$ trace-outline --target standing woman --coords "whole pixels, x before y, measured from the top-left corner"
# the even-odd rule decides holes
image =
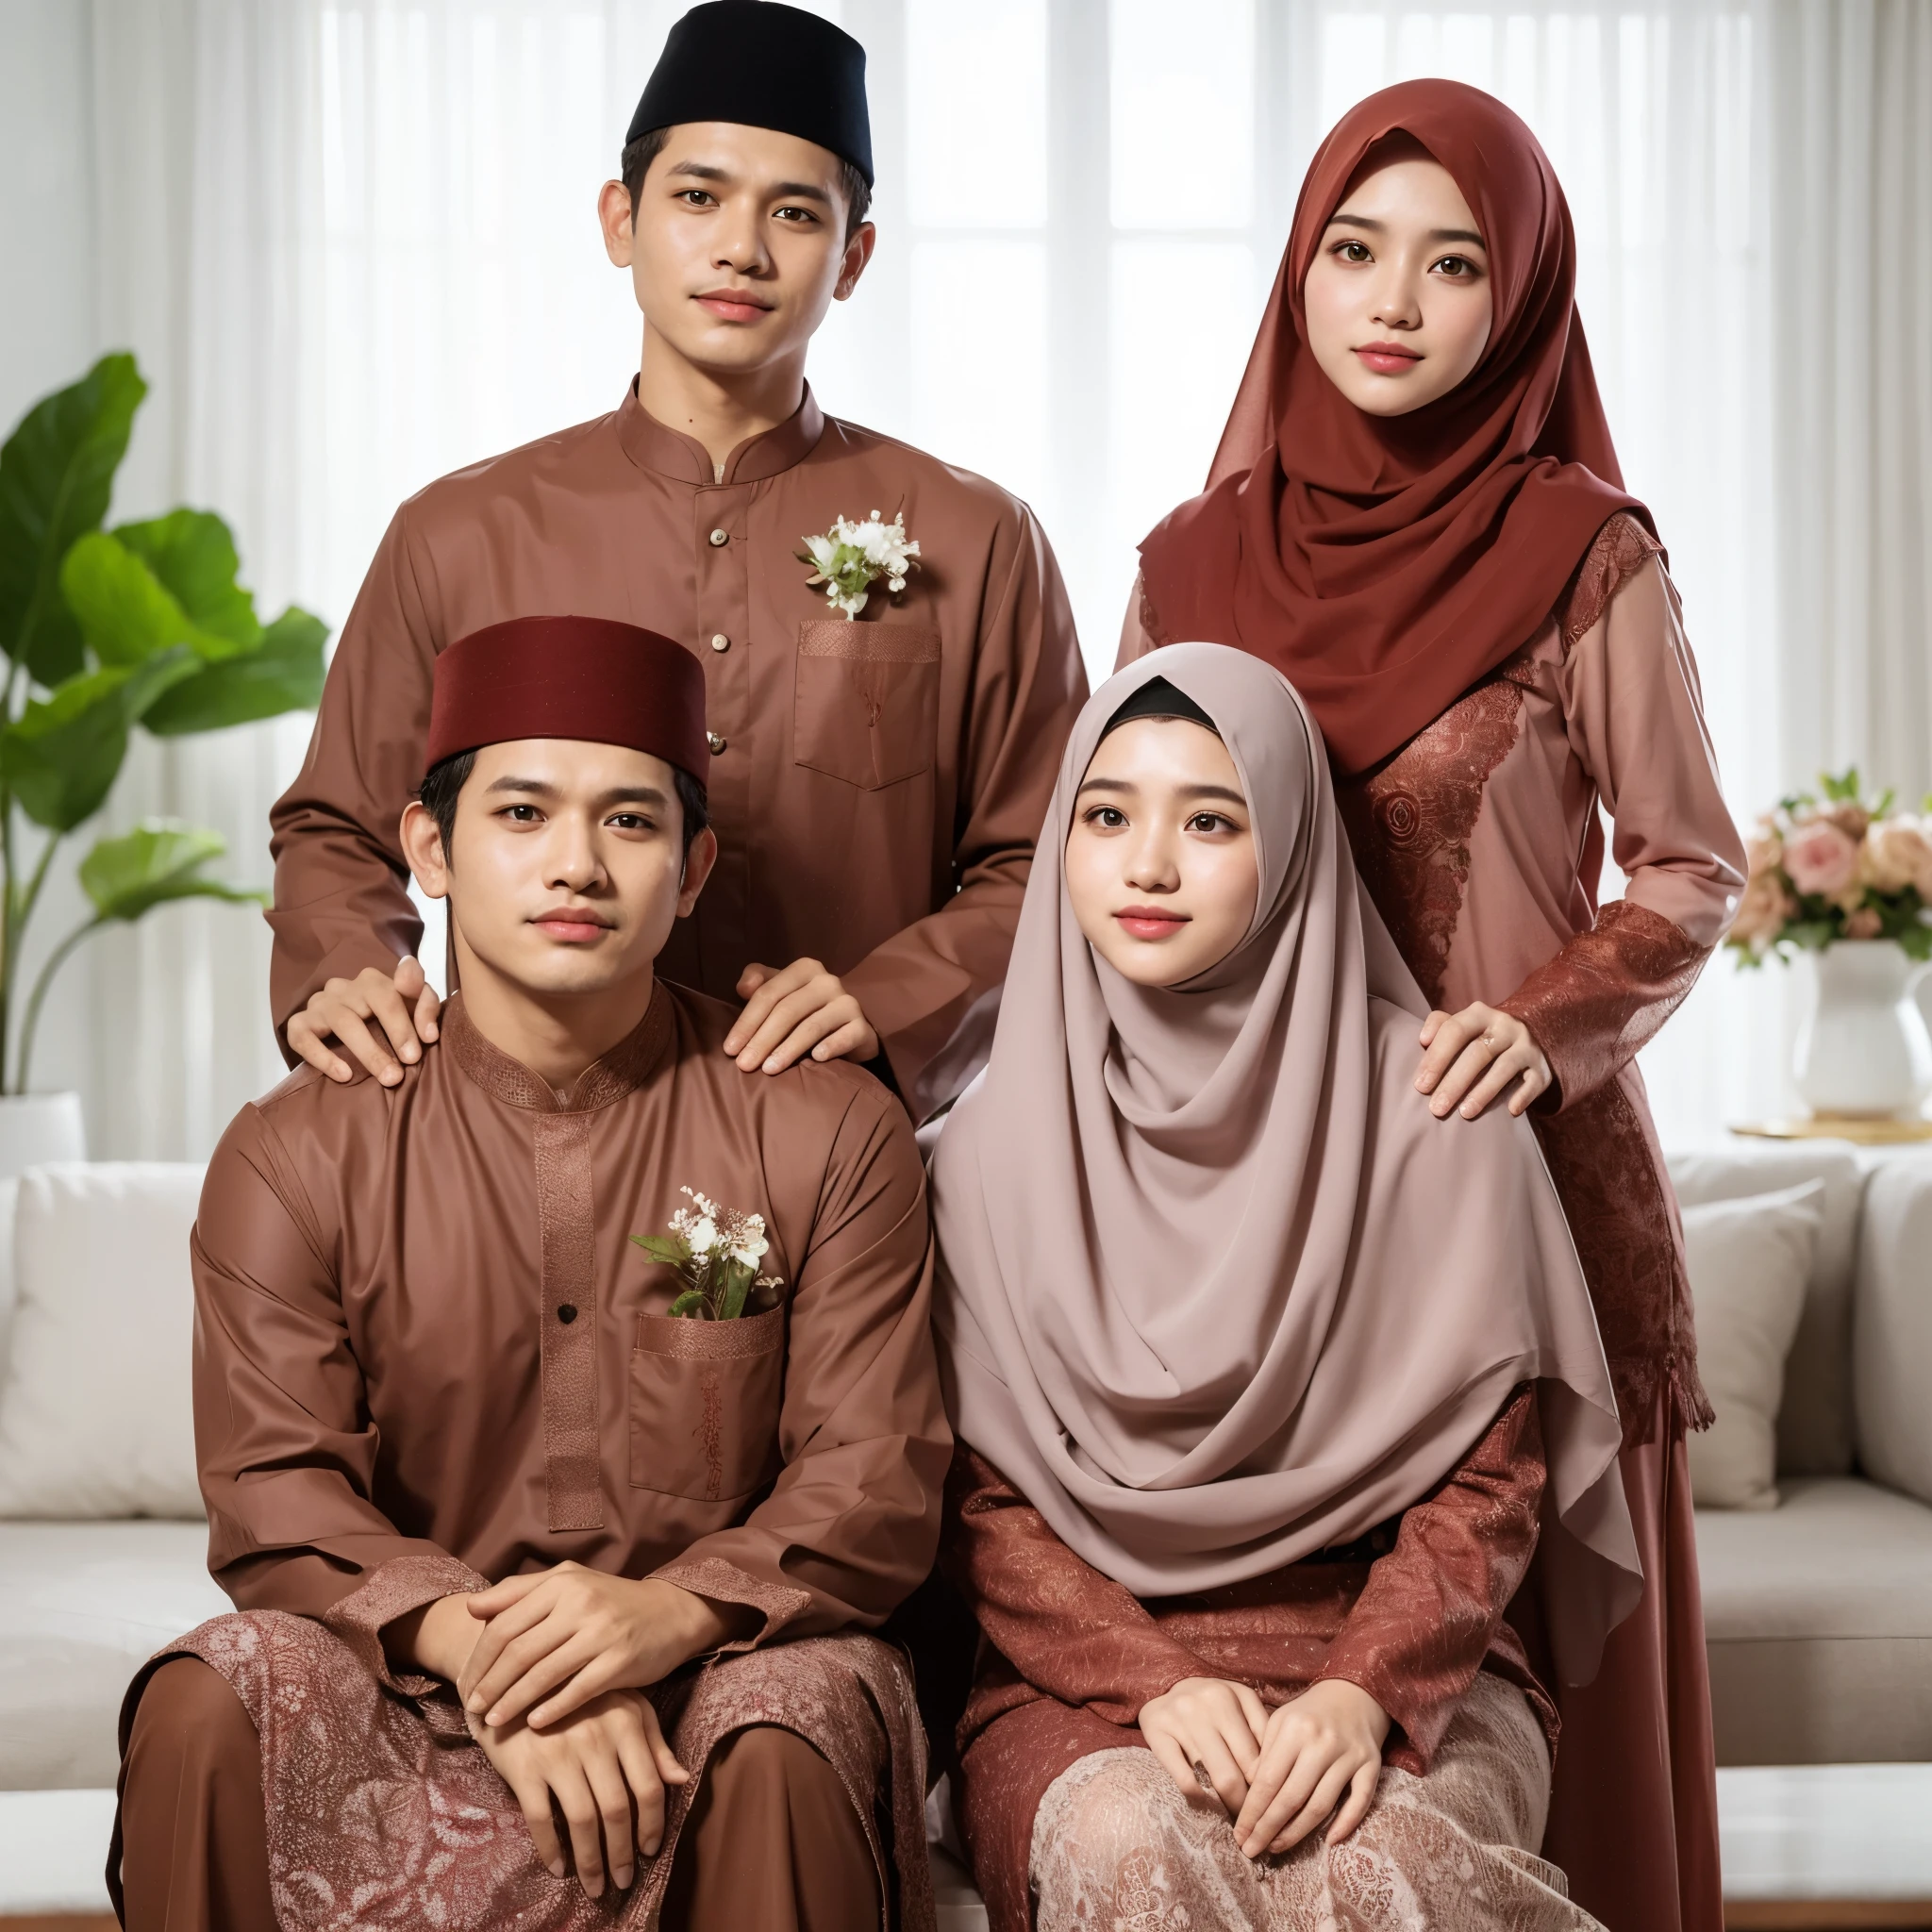
[[[1416,1078],[1448,1133],[1495,1102],[1533,1116],[1591,1287],[1623,1417],[1624,1483],[1646,1574],[1643,1604],[1611,1637],[1593,1682],[1556,1687],[1562,1727],[1544,1854],[1569,1873],[1574,1899],[1616,1932],[1720,1932],[1723,1924],[1707,1667],[1684,1435],[1711,1418],[1698,1376],[1681,1232],[1634,1056],[1683,999],[1736,908],[1743,855],[1719,786],[1679,608],[1647,510],[1624,491],[1574,301],[1575,242],[1550,160],[1520,119],[1481,91],[1433,79],[1391,87],[1350,110],[1319,150],[1304,187],[1282,269],[1206,491],[1151,533],[1121,650],[1124,662],[1171,639],[1207,639],[1243,648],[1280,668],[1309,705],[1327,742],[1359,872],[1432,1006]],[[1598,910],[1600,802],[1610,815],[1627,896]],[[1534,1573],[1514,1611],[1535,1656],[1542,1607]]]

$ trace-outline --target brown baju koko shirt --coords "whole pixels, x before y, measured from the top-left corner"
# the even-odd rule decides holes
[[[233,1123],[211,1162],[194,1234],[196,1427],[213,1574],[243,1614],[215,1619],[160,1654],[199,1656],[235,1689],[259,1739],[276,1916],[292,1932],[434,1921],[460,1932],[513,1922],[556,1932],[650,1923],[709,1752],[740,1726],[776,1724],[813,1743],[850,1794],[895,1924],[931,1926],[922,1824],[924,1758],[909,1678],[895,1651],[868,1636],[931,1565],[950,1445],[929,1334],[930,1242],[922,1168],[904,1110],[870,1074],[838,1062],[746,1076],[719,1050],[732,1009],[660,982],[641,1024],[562,1095],[486,1041],[453,998],[440,1043],[391,1091],[365,1077],[340,1088],[306,1068]],[[672,1791],[663,1845],[628,1893],[593,1904],[540,1866],[517,1807],[438,1680],[390,1666],[384,1628],[427,1601],[568,1559],[633,1578],[654,1575],[758,1614],[758,1629],[648,1691],[692,1782]],[[669,1317],[678,1278],[627,1239],[664,1230],[688,1188],[765,1220],[780,1305],[728,1323]],[[146,1678],[129,1691],[125,1736]]]
[[[580,614],[629,621],[680,640],[705,665],[713,749],[708,792],[722,856],[700,905],[659,962],[667,977],[729,998],[745,964],[819,958],[858,996],[914,1111],[947,1095],[923,1093],[918,1078],[975,1001],[1002,979],[1036,838],[1067,732],[1087,692],[1069,605],[1054,558],[1032,513],[994,486],[886,437],[825,417],[808,392],[790,421],[738,446],[718,475],[703,446],[649,417],[631,390],[616,411],[435,482],[398,510],[340,638],[304,769],[275,809],[274,1010],[278,1028],[330,977],[391,966],[421,941],[397,838],[400,813],[420,781],[435,655],[466,633],[518,615]],[[806,536],[874,510],[903,514],[921,563],[896,599],[878,582],[858,620],[832,612],[797,557]]]
[[[277,1607],[317,1616],[383,1572],[391,1618],[458,1588],[568,1559],[633,1578],[655,1574],[763,1615],[757,1641],[878,1623],[930,1567],[949,1443],[927,1328],[929,1241],[921,1167],[905,1116],[875,1080],[837,1063],[746,1076],[718,1051],[729,1009],[660,982],[641,1026],[562,1096],[486,1041],[453,1000],[443,1039],[391,1091],[366,1078],[341,1089],[306,1069],[236,1119],[212,1159],[194,1235],[196,1427],[215,1575],[242,1608]],[[766,1221],[771,1248],[760,1268],[785,1281],[781,1307],[724,1324],[667,1316],[678,1278],[627,1238],[664,1231],[686,1186]]]

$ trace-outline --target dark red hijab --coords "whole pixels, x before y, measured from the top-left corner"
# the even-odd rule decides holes
[[[1279,668],[1309,704],[1339,769],[1358,773],[1397,749],[1537,632],[1604,523],[1621,508],[1649,515],[1624,490],[1574,305],[1575,248],[1569,209],[1549,159],[1524,122],[1492,96],[1460,83],[1426,78],[1386,89],[1351,108],[1318,150],[1299,198],[1289,246],[1204,494],[1174,510],[1141,545],[1143,578],[1164,641],[1208,641],[1241,647]],[[1418,141],[1456,179],[1489,245],[1495,316],[1479,365],[1456,391],[1404,417],[1377,418],[1357,409],[1322,372],[1307,343],[1301,287],[1323,233],[1355,172],[1375,142],[1399,130]]]

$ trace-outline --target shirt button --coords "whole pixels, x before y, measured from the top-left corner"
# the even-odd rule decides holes
[[[708,733],[708,742],[710,752],[714,754],[722,753],[726,747],[726,741],[724,737],[716,733]]]
[[[728,533],[722,528],[714,528],[709,534],[708,541],[713,547],[721,547],[727,543],[729,540]]]
[[[578,1311],[575,1305],[567,1303],[559,1304],[556,1311],[558,1321],[567,1325],[575,1322]]]
[[[715,652],[723,653],[728,649],[730,641],[728,636],[723,633],[713,634],[709,641],[711,649]]]

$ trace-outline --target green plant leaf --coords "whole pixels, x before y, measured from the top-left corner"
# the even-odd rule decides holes
[[[114,535],[97,532],[82,536],[71,548],[61,569],[59,587],[87,641],[104,666],[133,666],[176,645],[187,644],[202,660],[219,661],[249,648],[254,641],[242,644],[199,625],[144,559]]]
[[[130,727],[172,683],[192,673],[197,660],[188,647],[178,646],[135,668],[111,667],[68,678],[45,699],[28,703],[19,721],[0,731],[0,769],[22,808],[37,823],[58,833],[72,830],[100,808],[120,771]]]
[[[58,573],[75,540],[99,527],[108,510],[115,471],[127,446],[133,417],[147,391],[131,354],[104,356],[83,380],[47,396],[27,412],[0,449],[0,646],[46,688],[58,685],[83,668],[80,628],[59,594]]]
[[[719,1311],[722,1319],[739,1319],[741,1315],[753,1277],[753,1269],[740,1261],[726,1261],[723,1267],[724,1280]]]
[[[710,1313],[708,1300],[702,1291],[695,1289],[686,1291],[675,1299],[668,1311],[670,1315],[676,1317],[695,1317],[708,1320]]]
[[[309,613],[291,606],[262,633],[259,647],[207,665],[168,691],[147,712],[142,723],[157,736],[173,736],[223,728],[296,710],[311,710],[319,704],[325,669],[324,650],[329,627]]]
[[[147,821],[129,833],[98,841],[78,866],[78,878],[99,918],[132,922],[159,903],[192,896],[211,897],[237,903],[265,903],[265,894],[201,875],[201,868],[226,853],[225,841],[216,832],[168,821]]]
[[[239,560],[230,530],[223,519],[210,511],[178,508],[160,518],[117,525],[110,535],[144,562],[197,629],[242,651],[253,647],[263,634],[250,593],[238,584]]]

